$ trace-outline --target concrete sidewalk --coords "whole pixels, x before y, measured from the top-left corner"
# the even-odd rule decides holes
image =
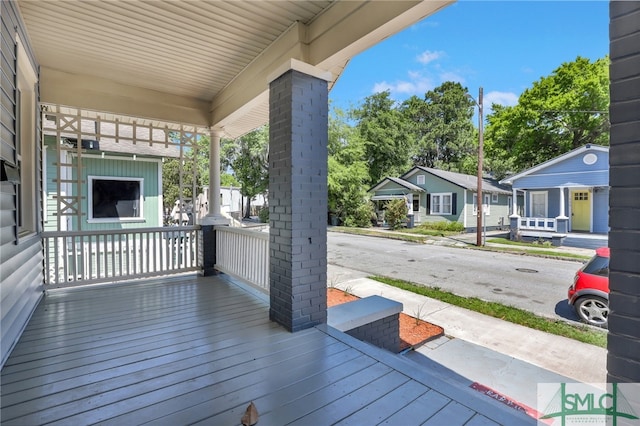
[[[606,383],[606,349],[517,325],[393,287],[366,278],[366,273],[328,264],[328,282],[333,286],[350,292],[360,297],[379,295],[402,303],[404,313],[444,327],[446,337],[428,343],[408,354],[409,358],[434,370],[440,369],[449,378],[454,371],[459,382],[478,382],[531,407],[535,407],[537,383],[577,381],[585,383]]]

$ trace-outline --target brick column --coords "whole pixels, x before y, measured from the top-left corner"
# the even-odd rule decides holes
[[[609,219],[610,223],[609,244],[611,250],[610,273],[610,305],[607,370],[609,382],[640,382],[640,147],[640,50],[640,2],[611,1],[610,6],[610,116],[611,125],[610,140],[610,180]],[[634,394],[635,406],[640,409],[640,395]]]
[[[290,331],[298,331],[326,322],[327,314],[326,284],[327,276],[327,239],[326,235],[327,191],[328,94],[327,80],[314,67],[293,61],[270,80],[269,120],[270,126],[269,156],[270,290],[270,319],[282,325]],[[305,72],[295,69],[302,68]]]

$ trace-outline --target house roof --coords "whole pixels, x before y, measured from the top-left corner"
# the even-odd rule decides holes
[[[420,166],[417,166],[400,177],[403,178],[409,177],[419,171],[425,172],[447,181],[453,184],[472,191],[477,191],[477,176],[442,170]],[[511,194],[511,190],[508,188],[499,184],[494,180],[483,178],[482,181],[482,191],[496,193]]]
[[[610,147],[592,144],[587,144],[547,161],[514,175],[505,178],[500,181],[501,184],[512,184],[516,180],[534,173],[571,158],[590,150],[602,152],[608,152]]]
[[[388,37],[451,4],[455,0],[437,0],[392,2],[332,0],[296,1],[130,1],[126,0],[68,1],[46,1],[16,0],[30,40],[24,40],[34,51],[41,83],[40,101],[47,104],[73,106],[88,110],[211,127],[222,132],[225,137],[236,138],[268,122],[268,83],[284,65],[295,59],[328,76],[329,88],[338,80],[351,58]]]
[[[424,189],[410,182],[400,178],[390,177],[386,177],[381,181],[370,189],[369,188],[369,192],[378,190],[382,188],[387,182],[392,182],[407,189],[411,191],[422,192],[426,191]]]

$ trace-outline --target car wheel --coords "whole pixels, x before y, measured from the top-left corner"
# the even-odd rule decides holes
[[[582,296],[575,304],[576,311],[581,320],[589,324],[602,327],[607,325],[608,315],[609,312],[608,301],[598,296]]]

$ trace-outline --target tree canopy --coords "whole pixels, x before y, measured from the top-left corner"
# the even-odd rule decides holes
[[[519,98],[517,105],[508,107],[494,105],[492,114],[487,117],[488,124],[485,132],[488,165],[494,173],[501,177],[508,172],[517,172],[545,161],[589,143],[607,145],[610,125],[608,117],[609,99],[608,56],[592,62],[588,59],[579,57],[574,61],[561,64],[552,74],[533,83],[532,87],[524,91]]]
[[[471,121],[475,103],[470,97],[466,88],[456,82],[446,82],[430,91],[426,92],[423,99],[413,96],[405,101],[401,107],[401,111],[410,124],[416,143],[412,161],[413,165],[417,165],[460,172],[473,168],[473,162],[468,158],[474,158],[477,147],[477,140],[474,127]]]
[[[367,188],[367,183],[369,179],[368,165],[365,159],[365,144],[356,129],[347,124],[343,110],[336,109],[329,118],[328,147],[328,202],[330,212],[338,217],[348,226],[365,226],[370,224],[371,210],[368,205]]]
[[[396,175],[405,171],[410,164],[410,158],[414,144],[413,134],[409,131],[411,127],[395,104],[394,100],[390,98],[390,91],[384,91],[366,97],[360,107],[351,110],[351,114],[357,123],[357,130],[365,145],[365,157],[369,170],[369,179],[368,184],[372,185],[389,175]]]

